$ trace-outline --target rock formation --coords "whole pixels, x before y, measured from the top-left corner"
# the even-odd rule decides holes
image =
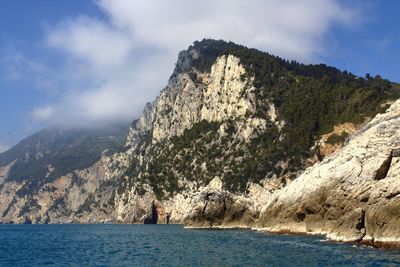
[[[56,175],[54,164],[39,165],[46,149],[34,152],[39,172],[32,181],[27,175],[15,175],[16,167],[28,162],[24,153],[7,154],[7,161],[0,161],[0,221],[6,223],[82,223],[103,222],[126,223],[183,223],[189,227],[257,227],[271,231],[322,233],[335,240],[380,244],[397,241],[396,225],[396,170],[400,153],[396,145],[398,101],[386,113],[378,116],[400,96],[398,86],[379,77],[366,79],[323,65],[306,65],[287,61],[259,51],[223,41],[204,40],[195,44],[179,54],[177,63],[167,85],[153,103],[147,104],[141,116],[131,124],[123,148],[96,155],[96,160],[88,165],[79,165]]]
[[[117,221],[126,223],[138,220],[142,216],[135,216],[137,210],[144,210],[143,206],[152,202],[147,199],[150,195],[164,206],[172,222],[183,223],[195,227],[205,227],[252,226],[273,193],[288,184],[306,168],[343,146],[346,137],[352,134],[369,119],[368,115],[359,111],[358,119],[331,119],[324,122],[320,119],[308,124],[307,129],[302,129],[298,121],[292,122],[292,115],[298,120],[308,120],[309,118],[287,113],[282,105],[277,104],[277,97],[270,92],[271,96],[265,98],[265,92],[257,88],[257,74],[252,74],[251,67],[239,57],[244,50],[235,51],[236,45],[231,53],[219,52],[207,67],[198,64],[209,47],[214,47],[215,43],[206,41],[180,53],[177,65],[168,85],[153,103],[147,105],[141,118],[132,124],[127,143],[133,156],[131,161],[132,171],[122,178],[121,187],[116,197]],[[313,142],[300,148],[291,140],[295,138],[310,137],[303,133],[314,129],[327,128],[320,134],[314,133]],[[276,83],[286,87],[288,83],[285,76],[277,77]],[[291,86],[296,87],[303,74],[299,74],[299,78],[293,79]],[[358,78],[344,74],[344,79],[359,82]],[[383,100],[375,106],[377,112],[387,100]],[[309,108],[300,105],[313,105],[300,102],[298,108]],[[343,117],[351,116],[355,113],[347,114],[343,111]],[[296,95],[296,89],[286,89]],[[306,155],[298,157],[298,153]]]
[[[9,151],[0,155],[0,162],[6,163],[0,170],[0,221],[4,223],[23,223],[27,221],[34,223],[51,223],[90,222],[111,221],[114,215],[115,178],[126,168],[129,162],[125,153],[114,153],[121,148],[123,137],[126,130],[118,128],[110,130],[97,129],[97,131],[77,130],[48,129],[40,132],[24,140]]]
[[[400,189],[399,171],[400,165],[399,151],[400,145],[400,101],[396,101],[385,114],[377,115],[373,120],[354,135],[345,147],[308,169],[298,178],[289,185],[276,193],[269,201],[262,213],[258,226],[263,227],[269,231],[288,232],[315,233],[326,234],[329,239],[337,241],[357,242],[379,246],[398,246],[400,239],[399,225]]]

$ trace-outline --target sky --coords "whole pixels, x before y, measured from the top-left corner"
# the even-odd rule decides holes
[[[378,74],[392,81],[400,82],[400,48],[400,18],[397,13],[400,8],[400,1],[394,0],[208,0],[197,1],[177,0],[73,0],[65,1],[43,0],[0,0],[0,153],[29,135],[43,128],[58,125],[69,127],[92,127],[117,122],[129,122],[138,117],[145,103],[153,100],[167,83],[179,51],[185,49],[196,40],[206,38],[223,39],[259,49],[289,59],[293,59],[305,63],[325,63],[361,76]]]

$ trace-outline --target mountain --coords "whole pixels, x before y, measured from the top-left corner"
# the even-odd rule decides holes
[[[2,212],[4,218],[8,215],[14,205],[19,204],[19,215],[34,209],[39,205],[34,196],[43,190],[52,191],[56,189],[50,185],[58,182],[58,179],[72,173],[77,170],[81,170],[92,166],[102,158],[120,151],[123,147],[125,140],[128,126],[114,125],[110,127],[101,127],[93,129],[73,129],[53,128],[45,129],[26,138],[6,152],[0,154],[0,174],[0,187],[2,191],[0,204],[3,208]],[[72,179],[79,183],[79,178],[72,175]],[[21,198],[26,201],[20,202],[17,200]],[[9,204],[7,200],[12,200]]]
[[[47,172],[39,167],[36,178],[15,179],[12,171],[19,163],[3,161],[0,173],[0,219],[4,222],[109,222],[134,223],[171,221],[197,227],[259,226],[272,228],[275,223],[282,222],[286,225],[304,223],[301,218],[310,218],[309,213],[295,217],[282,217],[282,221],[273,221],[268,214],[274,214],[274,218],[280,219],[283,214],[290,213],[291,201],[277,209],[272,201],[291,188],[290,194],[296,194],[295,186],[309,171],[303,172],[308,168],[317,167],[347,148],[357,130],[364,129],[377,114],[383,113],[399,98],[400,86],[378,76],[362,78],[326,65],[307,65],[285,60],[267,53],[228,42],[205,39],[179,53],[176,65],[167,85],[153,103],[147,104],[141,116],[130,125],[123,150],[88,159],[92,164],[84,164],[84,159],[79,160],[79,164],[68,164],[65,170],[46,178]],[[305,191],[297,193],[301,196],[313,192]],[[22,154],[17,154],[8,159],[20,158]],[[344,212],[333,219],[339,221]],[[37,180],[33,190],[29,185]]]
[[[51,129],[45,129],[25,139],[5,153],[0,154],[0,165],[3,166],[13,162],[8,178],[10,180],[29,180],[32,184],[51,181],[76,169],[81,169],[89,167],[99,160],[102,154],[113,154],[121,149],[124,143],[127,131],[127,126],[118,126],[105,129],[59,129],[55,128]],[[39,178],[46,176],[45,180]]]
[[[307,168],[342,146],[347,137],[379,113],[384,111],[399,95],[399,86],[379,77],[366,79],[323,65],[304,65],[294,62],[289,62],[260,51],[221,41],[205,40],[196,43],[187,50],[180,53],[176,66],[167,86],[152,104],[147,105],[141,118],[132,124],[127,140],[132,152],[130,167],[122,178],[117,192],[116,201],[119,221],[126,222],[140,221],[147,213],[143,206],[154,198],[163,214],[170,213],[173,221],[196,225],[210,225],[227,224],[227,220],[235,224],[243,217],[239,214],[227,219],[226,211],[231,209],[233,214],[239,208],[244,215],[243,224],[251,224],[258,216],[268,195],[289,183]],[[212,207],[211,215],[207,215],[207,210],[215,202],[216,207]],[[205,189],[211,184],[212,188]]]

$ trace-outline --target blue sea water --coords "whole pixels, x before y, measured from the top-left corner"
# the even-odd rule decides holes
[[[393,266],[400,265],[400,251],[379,250],[366,247],[358,247],[346,244],[338,244],[322,241],[320,237],[304,236],[273,235],[244,230],[193,230],[185,229],[179,225],[0,225],[0,266],[161,266]]]

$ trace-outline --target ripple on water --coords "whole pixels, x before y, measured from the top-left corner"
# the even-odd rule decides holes
[[[400,265],[400,251],[389,251],[328,242],[321,242],[321,238],[317,236],[295,236],[262,234],[246,230],[213,231],[209,230],[194,230],[184,229],[178,225],[0,225],[0,266],[62,266],[147,266],[151,265],[168,266],[183,266],[194,265],[217,266],[291,266],[295,264],[299,266],[389,266]]]

